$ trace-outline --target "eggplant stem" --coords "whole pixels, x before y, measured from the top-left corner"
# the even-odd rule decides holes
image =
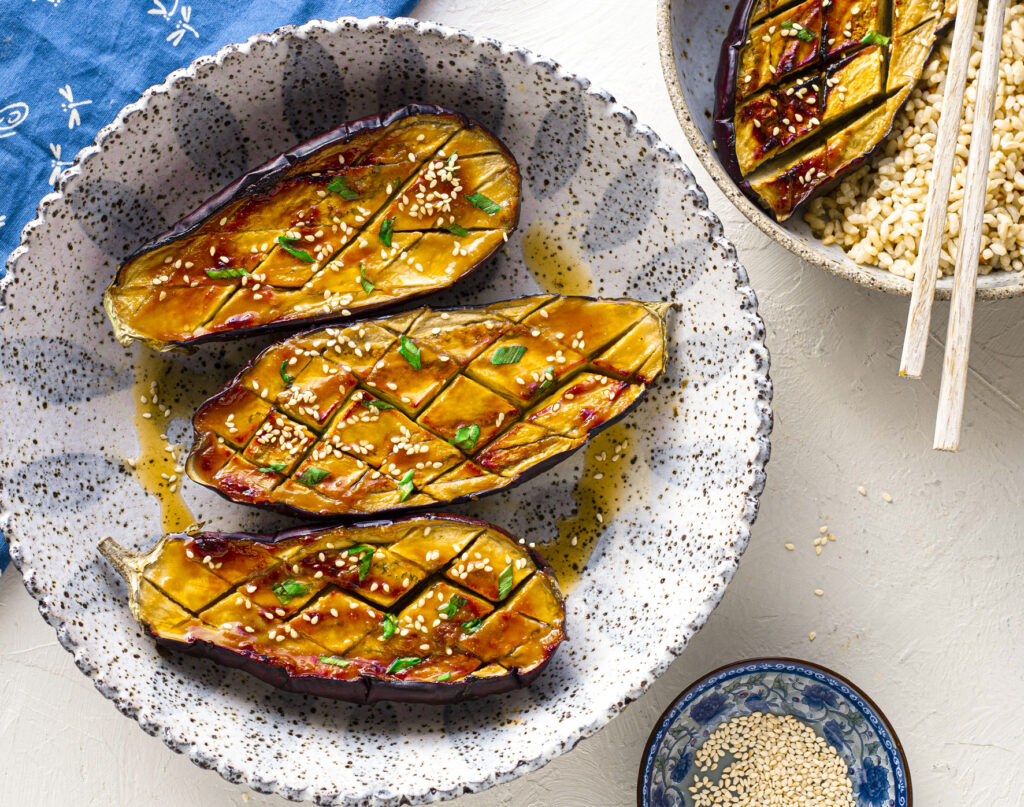
[[[678,304],[670,301],[660,301],[658,302],[645,302],[644,305],[656,314],[659,318],[664,319],[670,310]]]
[[[127,549],[109,537],[104,539],[99,543],[98,550],[121,576],[128,582],[134,574],[138,573],[138,564],[141,554]]]

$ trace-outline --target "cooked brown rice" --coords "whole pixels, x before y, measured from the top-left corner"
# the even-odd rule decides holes
[[[829,194],[813,201],[803,217],[825,244],[839,243],[857,263],[880,266],[898,275],[912,279],[921,230],[942,99],[942,86],[949,61],[950,47],[948,37],[927,64],[922,79],[895,122],[893,132],[878,155]],[[1021,218],[1024,207],[1024,1],[1009,5],[1004,31],[989,180],[981,245],[981,272],[1024,270],[1024,223]],[[958,141],[946,226],[939,269],[945,275],[953,272],[981,49],[985,2],[981,2],[976,23],[976,34],[968,78],[964,116]]]

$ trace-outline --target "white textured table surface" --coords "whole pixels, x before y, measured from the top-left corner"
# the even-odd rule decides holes
[[[676,664],[645,695],[595,737],[533,775],[452,804],[463,807],[623,807],[634,804],[637,772],[644,745],[657,717],[684,685],[717,665],[755,655],[791,655],[822,663],[859,682],[892,719],[909,757],[917,804],[927,807],[1009,807],[1024,804],[1024,465],[1024,299],[986,304],[978,309],[962,453],[942,456],[930,450],[947,305],[938,306],[925,381],[911,384],[895,377],[907,301],[859,288],[800,262],[765,238],[724,200],[693,160],[670,105],[658,61],[654,0],[526,0],[482,3],[477,0],[424,0],[415,13],[550,55],[612,93],[685,155],[751,275],[768,331],[776,396],[772,461],[753,540],[719,609]],[[119,714],[76,669],[12,571],[0,578],[0,805],[205,807],[243,803],[244,790],[194,766]],[[825,523],[839,539],[817,557],[812,543]],[[284,805],[280,799],[250,794],[250,805]]]

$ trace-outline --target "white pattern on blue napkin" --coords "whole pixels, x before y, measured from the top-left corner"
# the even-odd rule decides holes
[[[4,32],[0,39],[0,188],[0,261],[18,245],[20,229],[33,218],[38,200],[51,190],[58,177],[79,150],[92,142],[97,131],[113,119],[119,109],[176,69],[220,47],[287,24],[300,24],[312,18],[408,14],[417,0],[250,0],[242,14],[234,4],[208,0],[146,0],[105,0],[101,3],[63,3],[59,0],[20,3],[17,13],[3,14]],[[0,574],[9,566],[11,558],[8,543],[0,533]],[[6,268],[0,264],[0,280],[6,275]]]
[[[210,0],[107,0],[91,3],[67,3],[57,0],[19,3],[17,12],[9,8],[2,14],[4,31],[0,38],[0,189],[0,262],[5,260],[18,244],[20,230],[33,216],[39,199],[52,189],[61,171],[71,164],[75,153],[92,142],[97,131],[113,119],[117,111],[174,70],[225,45],[288,24],[300,24],[314,18],[332,19],[340,16],[407,15],[417,0],[249,0],[240,14],[238,4]],[[7,270],[0,264],[0,279]]]

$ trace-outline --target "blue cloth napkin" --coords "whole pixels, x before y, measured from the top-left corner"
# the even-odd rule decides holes
[[[412,10],[416,0],[247,0],[188,0],[107,0],[84,3],[65,0],[0,1],[0,251],[2,263],[18,244],[21,228],[34,217],[38,200],[52,188],[58,176],[80,149],[92,142],[98,129],[110,122],[121,108],[172,71],[231,42],[243,41],[254,34],[316,18],[332,19],[341,16],[401,16]],[[0,534],[0,573],[10,562],[9,546]],[[7,269],[0,264],[0,279]]]
[[[0,0],[0,189],[0,258],[4,263],[18,243],[21,228],[35,215],[36,205],[80,149],[92,142],[97,131],[112,120],[121,108],[172,71],[227,44],[288,24],[300,24],[312,18],[332,19],[341,16],[401,16],[412,10],[416,0],[193,0],[105,0],[85,3],[68,0]],[[0,265],[0,278],[7,271]]]

